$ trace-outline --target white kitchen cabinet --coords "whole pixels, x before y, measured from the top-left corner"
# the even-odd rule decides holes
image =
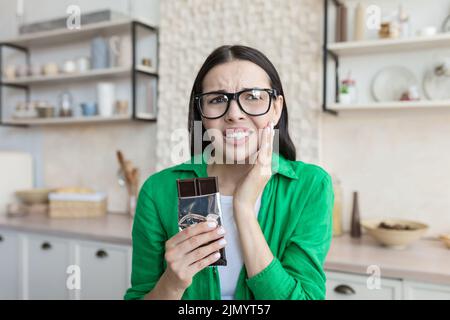
[[[21,240],[13,248],[10,244],[7,252],[0,251],[0,257],[12,256],[11,252],[20,255],[19,263],[11,264],[1,277],[7,278],[8,282],[5,290],[11,298],[36,299],[97,299],[101,300],[122,299],[127,289],[130,285],[131,265],[131,246],[125,245],[117,245],[99,241],[86,241],[60,236],[49,236],[38,234],[21,232],[17,235]],[[68,269],[69,266],[75,266],[79,272],[80,288],[67,286],[68,278],[74,275],[73,269]],[[22,288],[18,295],[11,288],[15,286]],[[19,275],[14,278],[10,275]]]
[[[381,278],[379,288],[370,289],[367,284],[367,280],[370,275],[360,275],[338,272],[326,271],[327,279],[326,288],[327,290],[326,299],[331,300],[393,300],[402,299],[402,281],[399,279],[391,279]]]
[[[450,286],[431,284],[419,282],[407,281],[405,280],[403,285],[404,293],[404,299],[413,300],[450,300]]]
[[[56,237],[42,235],[28,234],[24,239],[25,260],[23,265],[24,269],[24,282],[25,286],[23,295],[25,299],[70,299],[70,293],[66,285],[67,275],[66,271],[68,266],[72,264],[70,248],[70,243],[67,239]]]
[[[131,246],[116,245],[100,242],[91,242],[83,241],[76,244],[76,252],[81,272],[81,287],[76,297],[83,300],[88,299],[98,299],[119,300],[123,299],[125,292],[130,285],[131,263]]]
[[[0,229],[0,300],[19,299],[19,273],[18,269],[19,263],[19,244],[18,237],[16,233]]]

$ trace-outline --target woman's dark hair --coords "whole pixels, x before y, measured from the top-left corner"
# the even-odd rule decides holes
[[[262,52],[250,47],[239,45],[229,46],[231,45],[224,45],[216,49],[209,55],[200,69],[194,82],[190,97],[190,102],[188,122],[188,127],[190,135],[190,143],[191,155],[195,155],[194,130],[194,121],[202,121],[200,111],[195,107],[194,100],[194,95],[202,92],[202,84],[205,76],[212,68],[218,65],[235,60],[244,60],[252,62],[262,68],[266,72],[270,79],[271,84],[271,88],[276,89],[277,93],[284,97],[284,93],[279,75],[273,64],[270,61]],[[283,99],[282,113],[279,121],[275,128],[279,130],[279,152],[285,159],[296,161],[296,150],[288,132],[288,113],[286,103],[286,99]],[[202,141],[202,153],[210,141]],[[202,123],[202,138],[205,130]]]

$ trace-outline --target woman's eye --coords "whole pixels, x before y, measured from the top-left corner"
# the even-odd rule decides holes
[[[209,101],[209,103],[214,104],[227,102],[227,100],[226,96],[218,96],[214,98]]]

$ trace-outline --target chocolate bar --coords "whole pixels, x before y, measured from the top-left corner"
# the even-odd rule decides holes
[[[178,195],[180,197],[186,197],[197,196],[198,194],[197,188],[196,184],[195,179],[186,179],[180,180],[182,179],[177,179]]]
[[[217,177],[209,177],[205,178],[195,178],[197,188],[198,192],[198,195],[204,195],[213,194],[218,192],[218,184]]]
[[[218,192],[218,186],[217,177],[209,177],[205,178],[181,179],[177,180],[178,189],[178,193],[179,197],[185,197],[205,195],[213,194]]]
[[[219,226],[223,225],[221,219],[222,215],[220,207],[220,201],[218,189],[218,182],[217,177],[209,177],[205,178],[177,179],[179,209],[179,228],[181,230],[194,224],[210,220],[216,221]],[[218,265],[226,266],[225,248],[218,249],[221,257],[210,266]]]

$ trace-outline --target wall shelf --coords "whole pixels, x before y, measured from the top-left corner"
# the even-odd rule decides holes
[[[43,84],[46,83],[77,80],[96,79],[104,77],[118,77],[131,73],[131,65],[129,68],[123,67],[119,67],[104,69],[91,70],[81,73],[75,73],[61,74],[49,76],[34,76],[19,78],[12,80],[3,79],[2,82],[3,84],[12,85],[27,85],[41,83]]]
[[[31,126],[42,125],[72,124],[85,123],[113,122],[130,121],[131,117],[130,115],[116,115],[111,117],[95,116],[73,117],[64,117],[42,118],[14,119],[9,119],[4,121],[4,124],[9,125]]]
[[[388,52],[404,51],[412,49],[444,48],[449,47],[450,39],[450,33],[445,33],[432,36],[424,37],[414,37],[402,39],[384,39],[376,40],[356,41],[332,43],[327,44],[328,50],[339,56],[345,56],[363,54],[370,54]]]
[[[437,101],[424,100],[420,101],[403,101],[381,102],[373,102],[357,104],[346,104],[332,103],[327,107],[331,110],[340,111],[345,111],[356,110],[354,111],[374,110],[405,109],[403,110],[412,109],[419,109],[442,108],[448,108],[450,111],[450,100],[441,100]]]
[[[154,68],[146,66],[141,65],[137,65],[139,66],[136,66],[136,71],[140,72],[141,73],[150,75],[157,76],[157,72]]]
[[[66,43],[68,40],[73,41],[78,41],[91,38],[95,36],[100,32],[106,32],[110,34],[128,30],[130,27],[133,21],[128,19],[118,19],[116,20],[82,25],[80,29],[71,30],[66,28],[48,31],[44,31],[21,35],[17,37],[2,40],[1,43],[5,43],[21,47],[57,45]],[[156,30],[153,26],[152,29]]]

